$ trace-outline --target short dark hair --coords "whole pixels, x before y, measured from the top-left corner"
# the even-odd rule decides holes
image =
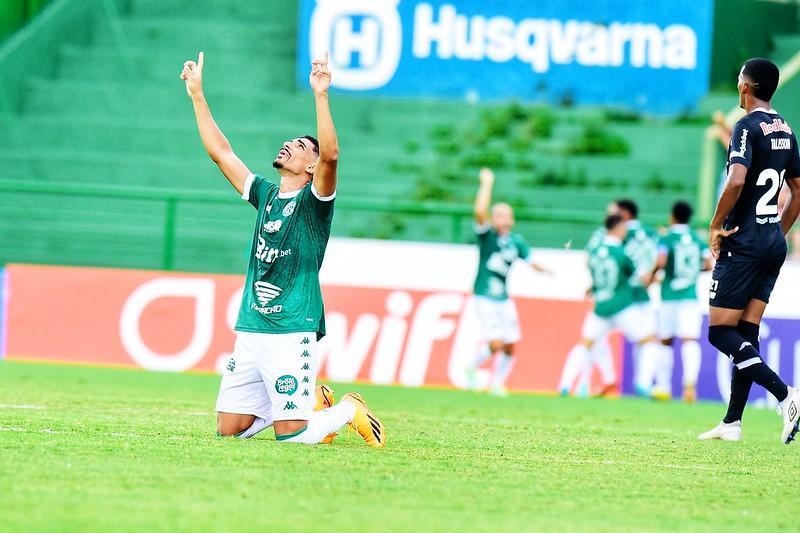
[[[605,220],[604,225],[607,231],[611,231],[620,224],[624,222],[622,218],[619,214],[613,214],[607,216]]]
[[[305,135],[300,138],[305,139],[306,139],[310,141],[313,144],[315,153],[319,154],[319,144],[318,140],[314,137],[310,135]]]
[[[693,214],[693,210],[691,206],[686,202],[682,201],[678,201],[673,204],[671,211],[672,216],[677,223],[682,224],[687,224],[690,220]]]
[[[752,93],[756,98],[766,101],[770,101],[777,89],[780,77],[779,67],[767,59],[759,58],[752,58],[745,62],[741,73],[751,81]]]
[[[638,207],[635,201],[631,199],[624,198],[617,200],[615,202],[620,210],[622,210],[626,212],[634,219],[638,218]]]

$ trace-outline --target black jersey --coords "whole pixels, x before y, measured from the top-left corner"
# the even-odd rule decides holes
[[[739,226],[738,232],[723,240],[722,253],[758,259],[786,254],[787,249],[778,211],[778,196],[784,180],[800,177],[800,158],[796,137],[787,123],[773,110],[757,109],[739,120],[734,127],[728,151],[728,166],[738,163],[748,167],[745,183],[740,196],[725,221],[725,227],[729,229]]]

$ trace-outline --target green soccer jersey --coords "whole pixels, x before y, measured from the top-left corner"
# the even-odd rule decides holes
[[[589,267],[592,280],[592,290],[595,302],[595,314],[602,317],[609,317],[623,310],[634,302],[633,288],[629,281],[635,270],[635,266],[630,257],[626,254],[622,244],[617,238],[606,236],[596,247],[589,251]]]
[[[594,249],[601,244],[607,233],[606,227],[602,226],[594,231],[590,237],[585,248],[587,252],[591,252]]]
[[[661,294],[662,300],[678,300],[689,299],[693,300],[697,299],[696,282],[703,267],[704,260],[710,252],[706,243],[686,224],[677,224],[670,227],[668,233],[659,240],[659,254],[666,255],[667,260],[664,270],[665,274],[661,287]]]
[[[636,268],[636,278],[648,272],[652,272],[656,262],[657,256],[657,235],[653,230],[645,226],[638,220],[631,220],[627,222],[628,232],[623,244],[625,253],[631,258]],[[646,288],[637,279],[632,280],[634,301],[638,303],[649,301],[649,296]]]
[[[279,193],[279,187],[261,176],[250,176],[247,181],[243,195],[258,211],[241,305],[235,329],[239,331],[263,333],[283,333],[316,332],[319,339],[325,334],[324,310],[319,275],[330,233],[334,207],[333,197],[320,199],[311,184],[290,193]]]
[[[479,261],[478,270],[474,285],[474,294],[500,301],[507,299],[506,279],[511,266],[516,259],[530,260],[530,250],[523,237],[515,233],[501,236],[493,228],[486,226],[478,226],[476,231],[479,247]]]

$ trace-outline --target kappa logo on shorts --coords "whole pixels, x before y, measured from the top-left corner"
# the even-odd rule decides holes
[[[304,350],[301,356],[304,357],[310,357],[310,353],[306,350]]]
[[[310,395],[308,389],[304,389],[304,392],[303,390],[302,396],[304,396],[306,397]]]
[[[276,380],[275,387],[276,391],[280,394],[286,394],[291,396],[297,391],[298,387],[298,381],[294,376],[290,375],[283,375]]]
[[[236,365],[236,361],[234,358],[230,358],[227,363],[226,367],[228,371],[232,373],[235,371]]]
[[[288,401],[283,409],[284,410],[297,410],[298,408],[296,404],[294,402],[290,401],[289,402]]]
[[[302,341],[301,340],[301,344],[306,345],[310,344],[310,340],[309,337],[304,337]]]

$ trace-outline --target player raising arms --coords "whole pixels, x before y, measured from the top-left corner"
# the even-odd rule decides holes
[[[738,78],[739,105],[748,113],[736,123],[728,152],[728,178],[710,226],[709,247],[717,260],[710,285],[709,341],[733,361],[730,399],[727,414],[719,425],[698,437],[702,440],[712,439],[737,440],[741,438],[741,420],[753,381],[765,388],[780,402],[779,411],[783,418],[782,442],[787,444],[793,440],[798,428],[800,401],[800,390],[787,386],[762,359],[759,352],[759,326],[771,293],[787,253],[786,235],[800,212],[800,157],[796,138],[789,126],[771,106],[770,101],[778,86],[780,69],[767,59],[750,59],[744,63]],[[791,199],[780,217],[778,213],[778,193],[785,178],[791,192]]]
[[[530,249],[521,235],[512,232],[514,221],[513,209],[507,203],[498,203],[490,207],[495,176],[489,168],[483,168],[480,172],[480,184],[474,206],[475,226],[479,247],[479,265],[474,287],[474,304],[486,343],[482,345],[468,372],[470,388],[477,388],[477,368],[495,353],[494,372],[490,388],[492,394],[502,396],[506,394],[505,384],[512,367],[514,346],[521,338],[516,307],[507,294],[506,279],[512,264],[519,258],[532,266],[535,271],[550,273],[547,269],[531,260]]]
[[[383,447],[386,439],[385,430],[357,393],[349,393],[336,405],[314,412],[317,365],[317,342],[325,333],[323,302],[318,275],[330,234],[337,180],[338,142],[328,102],[330,79],[326,53],[324,59],[313,61],[310,84],[314,94],[319,141],[308,135],[285,141],[272,162],[280,177],[280,185],[275,185],[262,176],[253,174],[237,156],[213,119],[202,89],[204,54],[200,52],[198,62],[186,61],[180,76],[192,101],[200,136],[209,155],[243,199],[253,205],[257,213],[247,275],[237,322],[235,348],[222,379],[217,404],[219,435],[247,438],[272,425],[278,441],[312,444],[329,441],[336,430],[348,422],[370,446]]]
[[[711,269],[712,261],[708,247],[688,225],[693,212],[691,206],[685,202],[679,201],[672,206],[669,231],[660,239],[658,249],[659,255],[655,270],[664,270],[664,277],[661,284],[661,298],[662,302],[658,317],[658,335],[661,342],[672,350],[673,340],[677,337],[681,339],[681,355],[683,370],[683,396],[685,401],[689,403],[696,401],[696,389],[701,363],[701,349],[698,342],[702,321],[701,309],[697,297],[696,281],[701,271]],[[673,357],[669,356],[659,367],[656,374],[657,389],[670,391],[673,366]]]

